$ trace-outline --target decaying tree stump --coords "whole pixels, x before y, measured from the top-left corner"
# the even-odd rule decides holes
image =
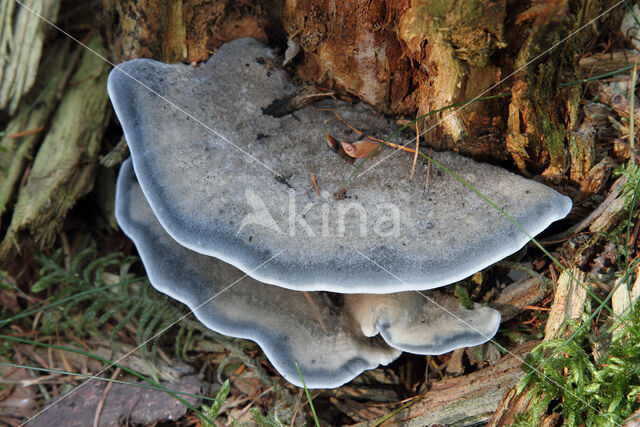
[[[566,129],[577,129],[580,124],[577,105],[579,88],[557,88],[562,83],[579,78],[577,58],[594,36],[620,21],[623,7],[616,8],[590,25],[583,26],[613,5],[614,1],[561,0],[510,2],[503,0],[455,0],[443,1],[411,0],[351,0],[336,2],[325,0],[261,0],[254,2],[219,0],[138,1],[102,0],[110,21],[108,35],[116,61],[142,56],[173,62],[203,61],[223,43],[237,37],[252,36],[285,50],[287,39],[299,46],[301,52],[290,64],[291,71],[306,83],[334,89],[341,93],[353,95],[375,106],[379,111],[411,118],[480,96],[507,93],[510,97],[470,104],[458,110],[436,113],[420,124],[420,130],[430,129],[422,136],[431,148],[458,151],[484,160],[513,161],[524,175],[541,175],[559,182],[570,161]],[[584,154],[575,150],[570,155],[584,158]]]
[[[13,1],[3,1],[0,5],[0,110],[7,108],[10,113],[14,113],[17,109],[23,96],[32,88],[35,83],[39,65],[45,37],[51,29],[43,20],[55,21],[61,3],[57,0],[23,0],[24,7]]]

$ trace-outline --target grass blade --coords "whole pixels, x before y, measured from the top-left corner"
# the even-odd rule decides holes
[[[316,427],[320,427],[320,425],[313,403],[310,394],[298,365],[296,361],[296,368],[298,372],[303,385],[304,390],[307,397],[310,408],[313,415],[314,420]]]

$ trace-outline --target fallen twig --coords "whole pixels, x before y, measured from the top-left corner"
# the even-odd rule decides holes
[[[41,132],[41,131],[45,129],[44,125],[36,128],[19,132],[16,132],[5,136],[5,138],[17,138],[30,135]]]
[[[578,223],[563,232],[550,237],[539,243],[543,244],[552,243],[566,239],[584,230],[603,213],[620,194],[626,182],[626,177],[621,176],[612,186],[609,194],[601,204],[586,217]]]
[[[93,427],[98,427],[100,415],[105,402],[111,388],[114,382],[108,382],[101,398],[97,406],[93,422]],[[120,374],[121,368],[117,367],[110,379],[116,379],[119,374]]]
[[[416,145],[412,167],[410,175],[410,181],[412,180],[417,160],[418,156],[419,149],[420,133],[418,123],[416,120]]]

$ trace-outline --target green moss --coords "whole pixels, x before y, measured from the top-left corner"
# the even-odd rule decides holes
[[[640,408],[638,397],[640,392],[640,307],[636,302],[634,309],[625,316],[628,326],[617,330],[613,336],[606,334],[597,336],[591,333],[587,323],[582,325],[587,327],[579,327],[583,321],[569,321],[563,326],[577,331],[572,340],[558,339],[544,342],[534,349],[527,357],[523,368],[528,374],[518,388],[521,390],[527,385],[531,386],[533,398],[528,411],[522,414],[515,420],[514,425],[535,425],[549,410],[560,413],[563,418],[563,425],[575,426],[580,425],[621,425],[626,418]],[[606,339],[611,339],[611,344],[599,360],[594,360],[591,351],[595,346],[606,348]]]
[[[473,309],[474,307],[473,302],[472,302],[467,290],[465,287],[459,284],[456,284],[455,291],[455,295],[456,297],[464,308],[469,309]]]
[[[468,18],[476,15],[480,6],[480,0],[434,0],[432,1],[427,1],[423,3],[425,9],[431,16],[438,16],[444,19],[448,16],[451,16],[450,20],[463,22],[463,20],[470,19]]]
[[[425,24],[426,28],[427,38],[438,36],[444,41],[451,44],[457,57],[475,66],[486,66],[490,56],[495,50],[506,46],[503,40],[503,25],[505,10],[496,2],[485,0],[434,0],[432,1],[423,1],[418,8],[420,16],[419,21]]]
[[[551,164],[560,167],[565,163],[565,154],[564,143],[566,136],[566,131],[564,128],[557,126],[546,117],[542,116],[542,128],[544,143],[549,152]]]

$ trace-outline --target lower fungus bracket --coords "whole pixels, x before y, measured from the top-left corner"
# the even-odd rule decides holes
[[[214,331],[230,336],[253,340],[260,346],[277,371],[293,384],[301,386],[295,366],[296,360],[309,388],[331,388],[340,386],[365,370],[388,364],[399,356],[402,350],[424,354],[441,354],[458,347],[480,344],[494,334],[501,317],[496,311],[486,307],[477,307],[473,310],[464,309],[455,298],[437,291],[427,291],[430,298],[480,327],[484,334],[447,320],[442,310],[413,292],[382,295],[347,294],[341,307],[318,292],[300,292],[258,282],[250,277],[237,280],[244,275],[240,270],[217,259],[193,252],[174,241],[161,226],[143,194],[134,174],[131,160],[126,160],[118,176],[116,198],[116,218],[123,230],[135,243],[152,285],[159,291],[187,305],[201,322]],[[309,300],[316,310],[309,310]]]

